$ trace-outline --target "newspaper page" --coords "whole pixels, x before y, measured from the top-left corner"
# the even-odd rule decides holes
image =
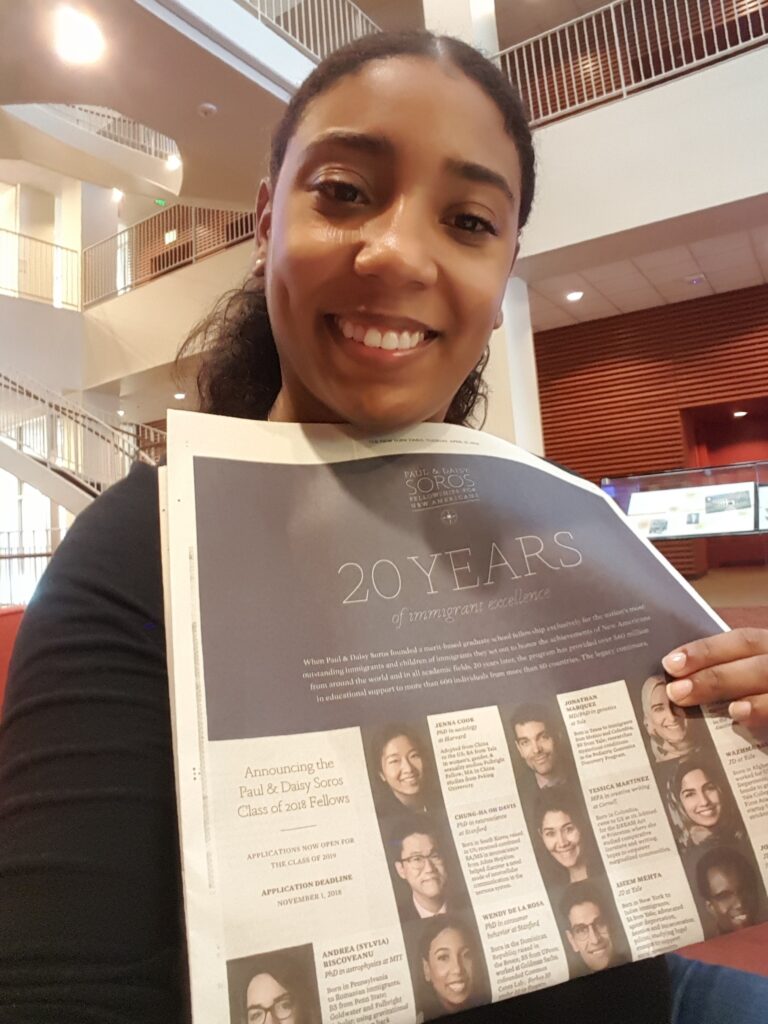
[[[713,708],[686,713],[668,704],[660,658],[675,646],[725,626],[597,488],[489,435],[458,427],[428,424],[389,438],[366,439],[345,428],[252,422],[175,412],[169,422],[165,544],[174,727],[193,1020],[207,1024],[232,1024],[262,1017],[332,1024],[411,1024],[555,984],[767,920],[768,829],[766,749]]]

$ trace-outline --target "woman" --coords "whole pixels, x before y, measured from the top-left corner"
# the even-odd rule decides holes
[[[665,678],[659,675],[655,675],[646,679],[642,687],[641,694],[644,727],[650,739],[651,746],[656,762],[663,762],[686,756],[693,750],[694,745],[689,734],[690,721],[682,708],[670,702],[667,692]]]
[[[554,787],[542,792],[537,803],[536,816],[538,834],[547,854],[545,874],[553,884],[566,884],[594,877],[602,868],[590,827],[586,820],[583,807],[573,793],[562,787]]]
[[[375,434],[428,420],[468,424],[482,408],[485,355],[534,196],[534,154],[520,99],[496,66],[462,43],[425,34],[380,35],[360,40],[323,60],[295,94],[275,132],[268,179],[259,188],[256,262],[253,277],[202,326],[184,352],[207,349],[199,378],[202,406],[208,412],[282,421],[350,423]],[[5,820],[0,823],[0,1024],[170,1024],[185,1020],[186,985],[155,474],[141,466],[79,516],[56,555],[23,619],[8,685],[0,745]],[[768,652],[768,633],[736,631],[672,651],[664,666],[679,679],[674,698],[688,704],[714,699],[730,700],[734,716],[752,725],[768,712],[765,675],[755,656]],[[584,1018],[579,1004],[622,1020],[650,1024],[670,1019],[665,962],[656,960],[627,968],[620,981],[594,979],[585,1003],[572,985],[527,997],[518,1010],[541,1021]],[[504,1019],[503,1006],[485,1019]]]
[[[378,802],[381,813],[409,811],[425,812],[434,801],[435,786],[430,762],[424,750],[423,742],[414,731],[401,724],[395,724],[386,727],[377,737],[373,745],[373,755],[374,769],[378,780],[381,784]]]
[[[255,968],[255,972],[249,979],[245,988],[241,1018],[242,1024],[316,1024],[318,1015],[309,1008],[307,999],[303,992],[304,985],[292,967],[275,960],[261,963]]]
[[[420,951],[421,968],[426,986],[423,1002],[423,1019],[427,1020],[468,1009],[488,1001],[489,995],[484,984],[485,972],[482,957],[475,934],[461,919],[447,914],[428,919],[421,934]]]
[[[739,817],[722,772],[706,759],[694,756],[680,762],[670,782],[670,807],[684,847],[699,846],[709,842],[741,840],[743,833],[739,825]]]

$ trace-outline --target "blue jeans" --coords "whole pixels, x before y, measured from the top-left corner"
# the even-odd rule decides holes
[[[673,1002],[672,1024],[764,1024],[768,1019],[768,977],[694,961],[675,955],[668,955],[667,960],[669,969]]]

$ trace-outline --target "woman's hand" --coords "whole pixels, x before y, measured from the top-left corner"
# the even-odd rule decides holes
[[[748,727],[768,727],[768,629],[741,628],[682,645],[662,659],[663,668],[676,679],[667,685],[667,692],[670,700],[683,707],[721,701],[728,701],[728,713],[733,720]]]

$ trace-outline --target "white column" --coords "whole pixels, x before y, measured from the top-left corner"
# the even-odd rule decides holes
[[[434,32],[458,37],[490,55],[496,54],[499,50],[494,0],[422,0],[424,16],[425,27]]]
[[[536,454],[544,455],[544,446],[534,345],[527,286],[526,282],[519,278],[512,278],[508,285],[503,305],[504,324],[502,329],[505,333],[508,378],[511,401],[514,441],[518,445]]]

